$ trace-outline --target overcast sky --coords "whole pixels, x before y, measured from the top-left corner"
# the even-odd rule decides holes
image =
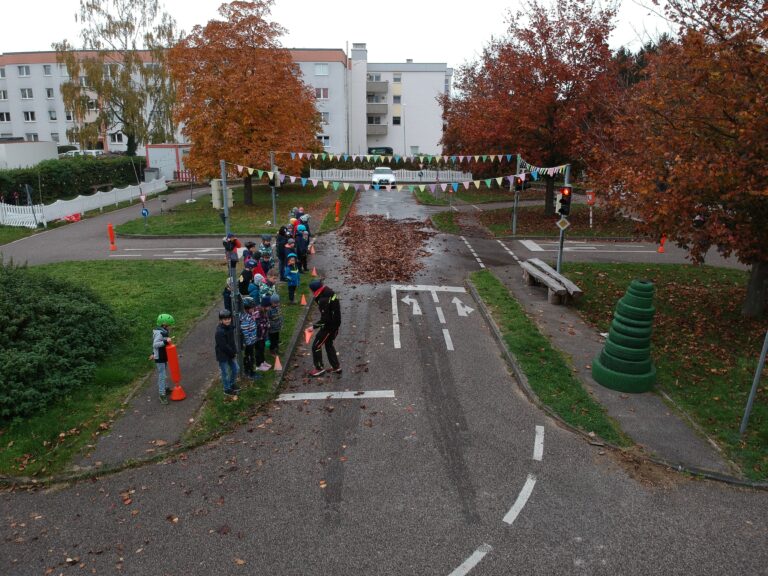
[[[450,3],[443,0],[386,0],[375,2],[352,2],[348,0],[276,0],[271,18],[289,31],[282,39],[283,46],[290,48],[349,48],[354,42],[367,43],[369,62],[403,62],[410,57],[415,62],[443,62],[455,68],[466,61],[476,60],[491,38],[504,35],[507,10],[520,5],[520,0],[479,0],[474,2]],[[74,17],[79,11],[79,0],[5,0],[0,38],[0,53],[51,50],[51,43],[67,38],[74,46],[79,46],[79,25]],[[623,0],[611,44],[614,49],[624,44],[634,50],[645,41],[668,29],[667,23],[639,4],[651,5],[650,0]],[[176,20],[179,28],[189,31],[196,25],[218,17],[217,10],[221,0],[161,0],[167,10]]]

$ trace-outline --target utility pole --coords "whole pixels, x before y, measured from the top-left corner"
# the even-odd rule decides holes
[[[275,152],[270,150],[270,169],[273,173],[273,177],[271,180],[271,191],[272,197],[273,215],[273,219],[272,221],[274,225],[277,225],[277,216],[276,193],[275,188],[276,180],[278,176],[275,164]]]

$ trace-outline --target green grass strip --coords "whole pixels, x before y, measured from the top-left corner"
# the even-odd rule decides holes
[[[339,228],[344,221],[351,207],[356,195],[356,191],[354,187],[350,186],[347,190],[343,190],[339,195],[338,199],[341,203],[340,208],[339,221],[335,222],[335,201],[334,204],[326,214],[324,219],[319,228],[319,232],[328,232]]]
[[[100,427],[115,417],[125,398],[139,380],[154,369],[154,363],[146,360],[151,348],[152,331],[157,315],[162,312],[172,313],[176,321],[171,335],[179,343],[215,300],[220,299],[226,271],[223,263],[146,261],[94,261],[59,263],[37,267],[33,270],[90,287],[124,320],[126,331],[121,340],[98,362],[95,378],[41,413],[30,417],[0,424],[0,474],[30,476],[41,474],[51,475],[61,473],[86,444],[94,443]]]
[[[413,193],[418,202],[423,205],[449,205],[449,200],[445,197],[439,197],[431,193],[428,189],[420,190],[416,187],[413,187]],[[442,196],[446,196],[444,192]]]
[[[603,407],[592,399],[573,374],[572,369],[563,354],[553,348],[548,339],[544,337],[501,281],[488,270],[471,273],[471,279],[498,326],[506,345],[517,361],[529,384],[540,400],[567,423],[586,432],[593,432],[609,443],[619,446],[630,446],[632,442],[608,415]]]
[[[456,222],[455,218],[457,213],[452,211],[443,212],[437,213],[431,216],[433,227],[442,232],[456,234],[460,233],[460,228]]]

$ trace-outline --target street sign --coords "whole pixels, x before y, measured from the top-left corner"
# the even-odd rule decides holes
[[[142,203],[143,205],[146,201],[146,196],[147,195],[144,194],[140,195],[140,200]]]
[[[570,226],[570,224],[569,220],[564,217],[563,217],[558,221],[557,220],[556,225],[562,232]]]
[[[592,190],[590,190],[586,192],[587,200],[587,204],[591,206],[595,205],[595,192]]]
[[[147,208],[143,208],[141,212],[141,215],[146,218],[149,214],[149,210]]]

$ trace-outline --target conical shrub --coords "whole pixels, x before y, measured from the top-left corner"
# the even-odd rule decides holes
[[[617,304],[605,346],[602,351],[592,362],[592,377],[602,386],[623,392],[638,393],[650,390],[656,382],[656,370],[652,363],[650,352],[650,341],[655,310],[653,305],[654,285],[649,281],[633,279],[626,293]]]

